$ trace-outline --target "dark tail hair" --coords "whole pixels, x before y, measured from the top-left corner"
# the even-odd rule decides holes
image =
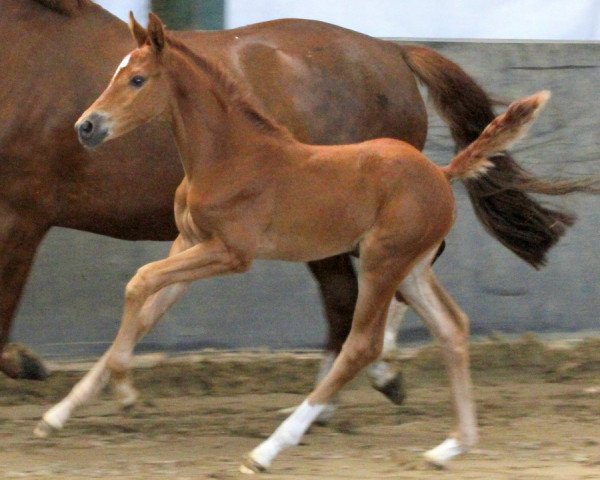
[[[545,266],[547,253],[574,223],[576,216],[543,205],[529,195],[540,194],[557,196],[578,192],[600,194],[600,181],[599,177],[570,180],[537,177],[517,164],[510,154],[504,152],[488,158],[493,166],[485,175],[463,180],[478,218],[490,234],[517,255],[535,268]],[[428,89],[436,109],[448,125],[458,150],[463,149],[476,140],[484,130],[494,119],[493,102],[482,88],[457,65],[431,49],[419,46],[406,46],[402,48],[404,59],[417,77]]]

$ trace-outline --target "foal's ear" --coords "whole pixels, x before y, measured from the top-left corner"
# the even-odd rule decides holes
[[[148,33],[137,21],[134,16],[132,10],[129,13],[129,27],[132,34],[137,43],[138,47],[143,46],[146,42],[148,37]]]
[[[151,12],[149,15],[148,32],[148,38],[152,47],[156,53],[160,53],[163,49],[165,44],[165,38],[164,27],[162,22],[158,16]]]

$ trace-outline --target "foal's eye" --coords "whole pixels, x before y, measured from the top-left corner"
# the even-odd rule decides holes
[[[145,82],[145,78],[139,75],[134,75],[130,80],[130,84],[135,87],[137,88],[141,87],[144,83]]]

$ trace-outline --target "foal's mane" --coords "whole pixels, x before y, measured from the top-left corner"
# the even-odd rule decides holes
[[[169,45],[183,54],[212,79],[213,79],[224,95],[219,97],[222,102],[236,108],[244,114],[251,122],[262,130],[268,133],[290,135],[290,132],[283,126],[279,124],[269,116],[260,110],[249,91],[224,70],[220,65],[206,58],[195,53],[184,44],[168,35],[166,39]]]
[[[60,13],[68,16],[74,14],[79,8],[92,2],[89,0],[33,0],[36,2],[50,9]]]

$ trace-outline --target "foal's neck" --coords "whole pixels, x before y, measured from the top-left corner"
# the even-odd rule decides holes
[[[231,169],[242,157],[246,165],[254,159],[264,169],[266,159],[284,160],[285,151],[299,144],[286,129],[265,118],[248,103],[233,96],[242,94],[235,90],[235,83],[227,84],[223,78],[214,79],[214,75],[220,75],[219,70],[207,71],[194,64],[194,60],[181,52],[173,50],[168,67],[171,76],[174,99],[172,107],[171,122],[186,174],[189,178],[197,169],[208,168]]]

